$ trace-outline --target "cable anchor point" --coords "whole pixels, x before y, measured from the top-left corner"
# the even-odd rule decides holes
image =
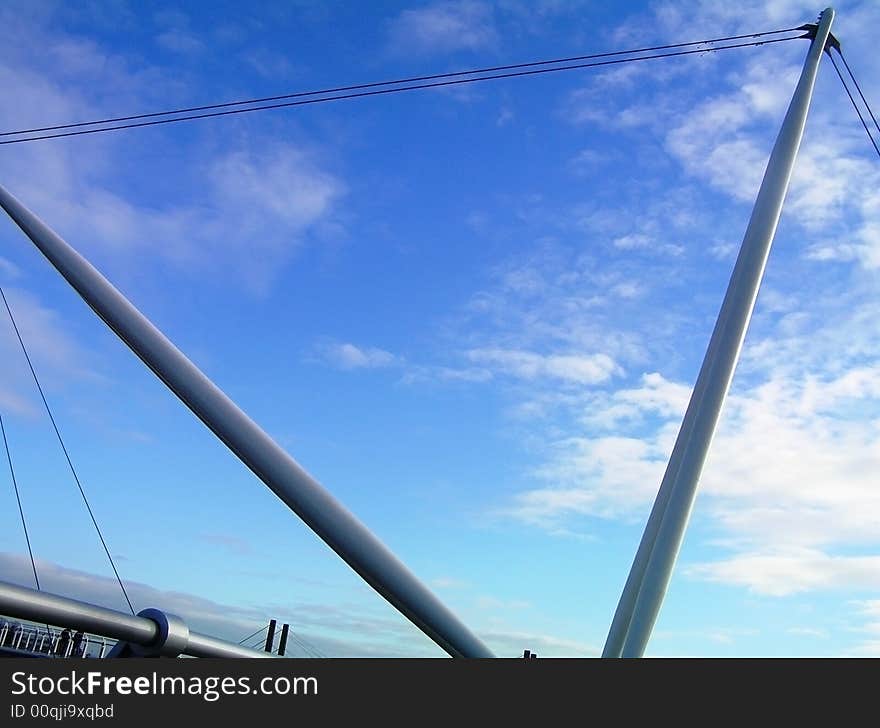
[[[818,28],[818,23],[808,23],[797,27],[795,30],[802,30],[806,31],[800,38],[812,40],[815,38]],[[830,31],[825,44],[824,51],[830,54],[830,49],[834,48],[841,54],[841,46],[839,41]]]

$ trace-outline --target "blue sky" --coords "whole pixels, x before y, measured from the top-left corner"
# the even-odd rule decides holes
[[[398,95],[1,148],[1,182],[96,265],[231,397],[394,550],[497,654],[596,655],[602,644],[697,372],[772,144],[806,51],[800,41],[715,54]],[[703,476],[693,518],[648,655],[864,655],[880,651],[880,299],[880,167],[830,65],[824,62],[797,167],[742,358]],[[6,130],[390,78],[790,27],[814,20],[821,7],[800,2],[600,3],[553,1],[328,3],[10,2],[0,10],[2,104],[0,126]],[[275,616],[329,655],[438,655],[443,653],[369,589],[157,382],[8,222],[0,226],[0,275],[89,497],[136,604],[176,610],[199,629],[237,640]],[[0,400],[45,589],[124,607],[7,322],[0,326]],[[880,8],[869,2],[840,2],[834,30],[869,99],[880,100],[880,64],[871,46]],[[5,579],[31,584],[12,488],[4,471],[0,493],[0,564]]]

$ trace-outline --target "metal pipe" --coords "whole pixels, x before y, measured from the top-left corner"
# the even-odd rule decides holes
[[[659,529],[669,501],[669,496],[680,467],[683,448],[674,447],[628,576],[610,628],[602,654],[603,658],[620,657],[647,566],[651,556]],[[701,402],[706,388],[706,379],[698,377],[677,438],[676,444],[680,441],[688,441],[692,435],[695,415],[698,408],[695,404]],[[704,360],[714,359],[719,340],[712,336]],[[725,324],[728,311],[722,308],[716,322],[716,328]]]
[[[293,511],[370,585],[442,648],[455,657],[493,657],[491,651],[362,523],[314,479],[190,361],[144,316],[85,259],[0,185],[0,205],[94,311],[171,390]]]
[[[0,612],[19,619],[43,622],[96,634],[148,647],[158,639],[159,631],[157,623],[148,618],[135,616],[77,600],[19,586],[0,581]],[[270,657],[264,653],[258,652],[211,637],[190,632],[188,643],[182,654],[196,657],[253,658]],[[21,642],[22,631],[17,642]],[[71,647],[71,640],[65,648]]]
[[[639,657],[643,654],[660,610],[688,523],[700,475],[739,356],[754,306],[802,137],[820,61],[834,17],[834,10],[828,7],[821,15],[797,85],[769,160],[728,288],[656,501],[618,607],[602,656]]]
[[[154,641],[158,634],[156,624],[150,620],[133,616],[95,605],[7,583],[0,581],[0,612],[22,619],[42,622],[104,635],[117,639],[138,644],[148,644]]]

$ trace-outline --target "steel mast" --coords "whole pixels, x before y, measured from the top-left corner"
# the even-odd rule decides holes
[[[90,263],[4,188],[0,185],[0,205],[42,253],[95,312],[210,430],[292,510],[372,587],[451,656],[478,658],[495,656],[371,531],[308,473],[181,352],[96,269]]]
[[[802,138],[820,61],[830,34],[834,10],[828,7],[820,15],[818,25],[812,27],[812,41],[798,82],[771,154],[731,278],[674,447],[615,614],[603,652],[603,657],[639,657],[643,655],[665,595],[689,519],[700,475],[739,356],[751,316]]]

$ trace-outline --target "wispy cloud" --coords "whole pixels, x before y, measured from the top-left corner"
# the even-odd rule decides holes
[[[156,36],[156,40],[157,44],[164,48],[178,53],[189,54],[197,53],[201,51],[205,48],[205,44],[196,36],[186,30],[179,28],[170,28],[163,31]]]
[[[347,192],[340,175],[327,169],[316,146],[295,134],[285,140],[253,134],[226,142],[221,150],[201,142],[180,147],[169,141],[170,157],[150,153],[138,173],[146,184],[136,193],[123,184],[130,159],[149,141],[143,137],[130,137],[125,145],[107,135],[67,143],[9,146],[4,173],[16,183],[9,189],[60,234],[88,254],[98,253],[118,268],[164,261],[196,274],[215,272],[257,293],[266,289],[297,250],[309,241],[339,235],[338,203]],[[174,74],[127,57],[110,57],[90,43],[41,26],[15,30],[24,20],[10,15],[10,24],[0,24],[0,36],[11,48],[0,68],[0,80],[19,103],[0,110],[3,128],[19,128],[35,123],[63,123],[107,114],[105,97],[114,97],[119,107],[148,108],[159,87],[174,97],[181,93],[181,80]],[[48,63],[32,46],[20,43],[18,36],[40,37],[43,48],[60,48],[80,72],[67,79]],[[179,195],[154,194],[156,188],[164,192],[169,185],[178,187]],[[185,22],[176,17],[162,19],[165,25]],[[105,89],[105,96],[96,96],[94,88]]]
[[[166,10],[157,13],[155,18],[156,22],[162,29],[156,36],[156,42],[160,47],[173,52],[183,54],[195,54],[203,51],[206,47],[204,42],[191,30],[189,17],[184,13],[174,10]]]
[[[791,627],[786,630],[786,633],[799,637],[822,639],[827,639],[828,635],[827,631],[811,627]]]
[[[801,549],[873,543],[880,505],[871,475],[880,465],[880,431],[869,421],[846,412],[857,401],[861,409],[875,412],[880,402],[873,369],[850,369],[840,376],[823,381],[814,378],[765,380],[752,388],[739,386],[729,400],[702,477],[703,506],[722,530],[729,545],[743,550],[741,557],[692,572],[741,584],[747,579],[758,592],[773,588],[777,594],[868,571],[869,561],[825,555],[821,564],[806,563]],[[594,397],[582,422],[592,431],[606,429],[612,432],[565,438],[552,444],[546,464],[535,475],[554,484],[520,494],[510,513],[531,522],[548,523],[578,514],[604,517],[629,514],[646,506],[656,492],[690,389],[654,374],[645,376],[641,388],[619,390],[606,397]],[[787,567],[810,574],[807,581],[780,578]],[[797,548],[797,559],[787,552]],[[762,549],[757,557],[750,549]]]
[[[868,656],[880,656],[880,600],[874,599],[872,600],[860,600],[852,603],[856,616],[860,623],[856,630],[866,635],[866,638],[854,647],[857,653]]]
[[[597,657],[601,651],[596,645],[570,639],[561,638],[550,635],[526,631],[493,630],[480,633],[486,642],[500,657],[521,657],[525,648],[541,657]]]
[[[796,232],[774,256],[728,402],[703,473],[697,519],[712,532],[713,546],[729,552],[715,560],[689,564],[689,577],[714,581],[773,596],[829,589],[878,588],[876,523],[880,520],[880,504],[870,475],[880,469],[880,399],[876,386],[880,348],[868,320],[879,313],[870,284],[880,257],[878,171],[867,160],[857,126],[815,103],[786,206],[786,226]],[[659,302],[658,317],[643,307],[633,313],[655,329],[609,313],[610,294],[621,307],[622,265],[617,280],[602,279],[587,256],[558,265],[558,247],[538,260],[511,262],[499,286],[477,298],[473,314],[492,324],[498,341],[530,341],[521,349],[545,355],[559,339],[587,330],[627,372],[649,371],[638,382],[610,378],[596,388],[559,392],[520,389],[520,410],[540,419],[540,428],[526,428],[532,445],[543,443],[543,462],[530,473],[537,483],[503,506],[506,514],[554,533],[589,528],[590,518],[643,522],[662,476],[696,372],[676,372],[677,352],[668,342],[693,342],[694,330],[705,330],[715,302],[698,318],[692,314],[709,299],[702,293],[674,288],[675,279],[696,280],[693,267],[718,258],[730,261],[747,217],[747,205],[735,242],[721,237],[727,221],[698,216],[679,220],[669,235],[675,209],[711,208],[713,199],[747,203],[754,198],[775,133],[800,70],[780,55],[785,67],[771,72],[760,59],[729,64],[724,84],[691,103],[686,88],[682,100],[654,105],[654,123],[643,126],[625,93],[597,108],[602,79],[572,96],[565,110],[571,122],[606,124],[627,135],[636,123],[661,143],[682,173],[681,187],[652,194],[654,209],[609,210],[586,204],[573,212],[578,229],[592,242],[603,235],[613,251],[640,258],[639,280],[662,280],[666,295],[647,289],[648,305]],[[700,4],[686,13],[667,2],[655,7],[655,22],[626,37],[652,37],[660,28],[664,39],[679,39],[688,31],[738,29],[743,20],[719,5]],[[758,18],[773,22],[805,13],[800,4],[778,3],[772,8],[755,8]],[[585,306],[574,306],[572,291],[602,290]],[[644,255],[663,247],[680,268]],[[790,245],[805,233],[823,241],[810,248]],[[678,245],[678,239],[700,241],[700,249]],[[674,195],[687,196],[687,204],[673,205]],[[727,276],[710,284],[720,292]],[[605,271],[617,261],[604,259]]]
[[[621,250],[643,250],[677,256],[684,254],[685,248],[681,245],[666,243],[660,243],[651,236],[643,233],[631,233],[616,238],[611,242],[615,247]]]
[[[345,370],[385,368],[397,365],[401,362],[395,355],[385,350],[374,347],[360,347],[348,342],[325,342],[317,346],[318,356],[332,366]]]
[[[392,49],[398,52],[419,53],[447,53],[462,50],[480,50],[493,47],[498,41],[498,32],[495,25],[492,6],[477,0],[453,0],[430,4],[420,8],[406,9],[392,21],[390,29],[390,42]]]
[[[614,375],[620,373],[620,368],[610,356],[601,353],[590,355],[562,354],[544,355],[529,351],[503,349],[474,349],[467,352],[467,357],[472,361],[490,369],[494,368],[500,372],[521,379],[532,380],[546,377],[581,384],[595,384],[607,381]]]
[[[717,582],[745,587],[751,592],[771,596],[783,596],[810,591],[854,588],[875,590],[880,588],[880,556],[832,556],[816,550],[804,550],[799,552],[777,554],[767,553],[753,554],[745,553],[726,560],[689,566],[686,572],[692,576]]]
[[[18,278],[21,274],[20,269],[10,261],[0,256],[0,279],[6,279],[6,280]]]

